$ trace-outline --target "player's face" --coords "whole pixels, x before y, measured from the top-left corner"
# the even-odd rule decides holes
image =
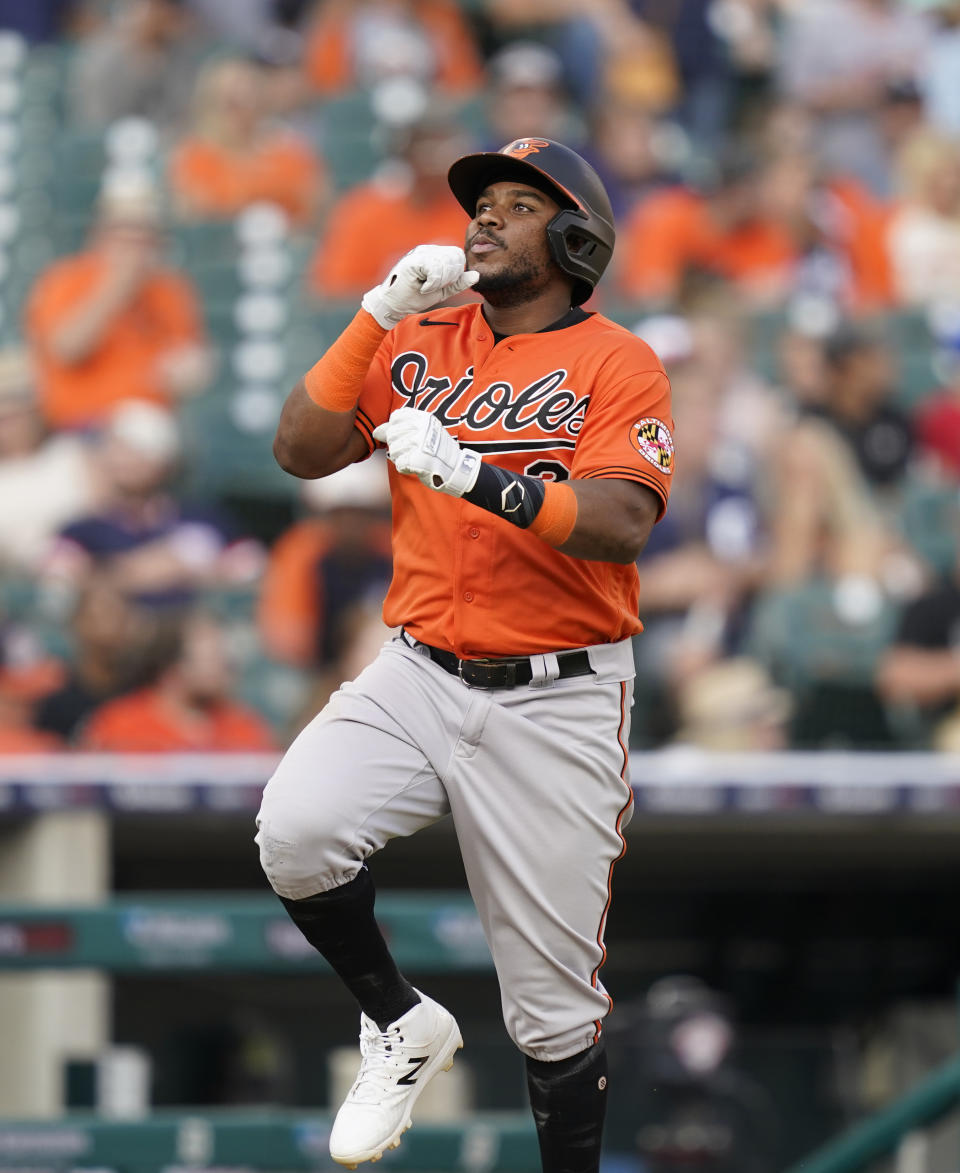
[[[479,271],[480,279],[473,288],[495,304],[513,304],[531,300],[563,275],[550,254],[545,228],[561,208],[550,196],[516,180],[490,184],[479,197],[474,217],[467,230],[465,245],[467,268]]]

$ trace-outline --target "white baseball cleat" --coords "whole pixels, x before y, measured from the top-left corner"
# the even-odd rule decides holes
[[[362,1013],[360,1039],[361,1063],[358,1075],[335,1118],[329,1141],[331,1157],[338,1163],[354,1169],[361,1162],[379,1160],[385,1150],[398,1147],[402,1134],[411,1126],[411,1114],[416,1100],[429,1082],[438,1072],[451,1069],[456,1051],[464,1045],[456,1021],[444,1007],[418,991],[421,1001],[383,1031]]]

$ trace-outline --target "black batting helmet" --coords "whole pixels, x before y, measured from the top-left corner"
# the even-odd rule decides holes
[[[580,305],[588,298],[610,261],[615,241],[614,218],[609,198],[597,173],[583,158],[566,146],[544,138],[527,138],[513,141],[496,152],[482,152],[464,156],[453,163],[448,172],[449,185],[457,199],[471,217],[475,215],[477,197],[491,183],[514,178],[520,179],[550,194],[563,209],[547,224],[547,237],[551,253],[561,270],[574,278],[573,305]]]

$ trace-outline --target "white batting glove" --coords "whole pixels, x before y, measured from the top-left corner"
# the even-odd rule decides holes
[[[408,315],[425,311],[473,285],[479,278],[479,273],[473,270],[465,271],[466,258],[463,250],[455,246],[425,244],[417,246],[398,261],[383,283],[367,292],[362,299],[362,305],[384,329],[390,329]]]
[[[402,407],[393,411],[388,421],[375,427],[373,437],[386,445],[388,456],[400,473],[415,475],[427,487],[458,497],[472,489],[476,482],[481,463],[481,456],[473,451],[461,449],[458,443],[444,429],[436,416],[428,412],[408,407]]]

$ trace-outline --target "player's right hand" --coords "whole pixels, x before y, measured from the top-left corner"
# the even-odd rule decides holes
[[[465,269],[466,260],[464,251],[459,247],[427,244],[417,246],[398,261],[383,283],[368,291],[362,299],[362,305],[384,329],[390,329],[408,315],[425,311],[473,285],[479,278],[479,272]]]

